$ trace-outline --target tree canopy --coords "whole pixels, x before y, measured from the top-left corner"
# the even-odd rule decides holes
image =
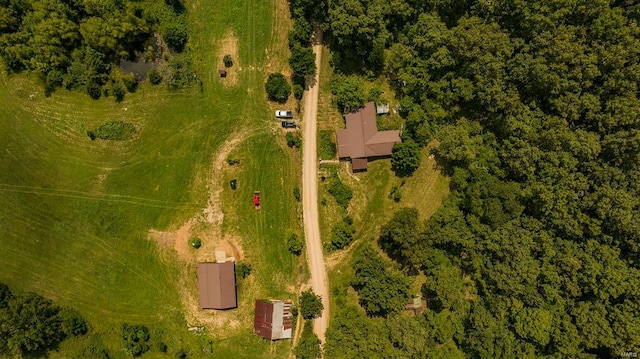
[[[451,181],[451,193],[443,206],[425,223],[420,223],[414,211],[403,209],[380,229],[379,245],[409,273],[421,273],[427,278],[422,290],[430,325],[421,321],[416,327],[433,329],[421,339],[433,357],[615,357],[623,350],[640,351],[640,337],[631,333],[640,327],[640,260],[640,48],[639,3],[620,1],[481,1],[337,0],[305,7],[307,17],[316,19],[326,32],[338,78],[332,89],[341,111],[357,108],[363,100],[361,78],[385,77],[400,101],[400,113],[405,122],[403,136],[414,141],[418,149],[433,139],[435,159]],[[327,351],[343,357],[339,352],[373,353],[368,357],[392,356],[397,344],[383,328],[391,322],[377,297],[396,298],[386,287],[403,287],[400,280],[380,279],[378,272],[396,274],[372,251],[366,256],[357,255],[353,265],[356,279],[352,282],[363,308],[371,318],[354,319],[342,310],[327,333]],[[364,332],[342,320],[347,317],[367,324],[370,337],[381,338],[375,351],[345,338],[345,333]]]
[[[265,85],[265,90],[269,99],[278,102],[282,103],[286,102],[291,93],[291,86],[283,74],[279,73],[271,73],[268,77],[267,81]]]
[[[43,0],[1,0],[0,5],[0,59],[10,73],[29,71],[37,75],[44,85],[46,93],[61,87],[86,91],[92,98],[99,98],[103,93],[110,93],[121,100],[123,88],[117,64],[121,58],[136,58],[136,52],[145,52],[145,42],[152,38],[154,32],[161,32],[169,47],[181,52],[187,41],[185,18],[175,11],[175,7],[170,4],[148,7],[134,1],[126,0],[81,1]],[[160,8],[166,5],[168,12]]]
[[[87,323],[78,313],[70,309],[60,307],[48,299],[33,293],[22,295],[13,294],[6,284],[0,284],[0,339],[0,354],[10,355],[18,357],[39,352],[43,352],[54,347],[68,337],[84,335],[87,331]]]

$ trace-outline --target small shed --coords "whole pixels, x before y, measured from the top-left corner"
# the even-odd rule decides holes
[[[198,263],[197,269],[200,300],[201,309],[232,309],[237,307],[237,288],[235,272],[235,262],[215,263],[205,262],[207,263]]]
[[[381,102],[383,103],[376,104],[376,114],[378,115],[383,114],[387,114],[390,112],[389,109],[389,103],[387,102]]]
[[[222,78],[226,78],[227,76],[227,70],[222,68],[219,68],[218,71],[220,77]]]
[[[255,304],[254,327],[254,334],[270,340],[287,339],[291,339],[292,335],[293,313],[292,315],[293,303],[291,300],[256,300]]]
[[[424,307],[422,302],[422,298],[419,296],[409,299],[405,306],[405,310],[412,310],[414,313],[415,316],[424,312]]]

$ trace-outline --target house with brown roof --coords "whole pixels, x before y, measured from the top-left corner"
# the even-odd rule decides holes
[[[394,144],[401,142],[398,130],[386,131],[378,131],[376,123],[376,107],[374,102],[368,102],[362,110],[349,113],[345,115],[346,128],[337,131],[338,153],[339,158],[351,158],[352,166],[353,171],[367,170],[369,157],[370,158],[391,156]]]
[[[237,307],[237,294],[235,270],[235,263],[231,261],[222,263],[198,263],[197,269],[200,301],[200,304],[203,309],[231,309]]]
[[[292,331],[293,313],[292,315],[293,303],[291,300],[256,300],[255,304],[254,327],[254,334],[270,340],[287,339],[292,338]]]

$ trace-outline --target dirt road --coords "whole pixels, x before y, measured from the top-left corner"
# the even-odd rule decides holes
[[[322,342],[325,343],[325,332],[328,325],[329,313],[329,300],[328,283],[324,260],[319,226],[317,192],[317,139],[316,134],[317,110],[319,85],[318,84],[321,54],[321,33],[317,32],[313,48],[316,58],[316,71],[315,79],[307,92],[304,106],[303,155],[302,185],[303,209],[307,255],[310,271],[312,288],[315,293],[321,296],[324,307],[321,317],[314,320],[314,331]]]

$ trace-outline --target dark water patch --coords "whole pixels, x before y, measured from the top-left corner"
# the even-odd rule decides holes
[[[151,63],[145,62],[139,57],[133,61],[128,59],[122,58],[120,60],[120,66],[121,70],[125,73],[132,73],[135,77],[137,81],[142,81],[146,79],[146,75],[149,70],[155,66]]]

